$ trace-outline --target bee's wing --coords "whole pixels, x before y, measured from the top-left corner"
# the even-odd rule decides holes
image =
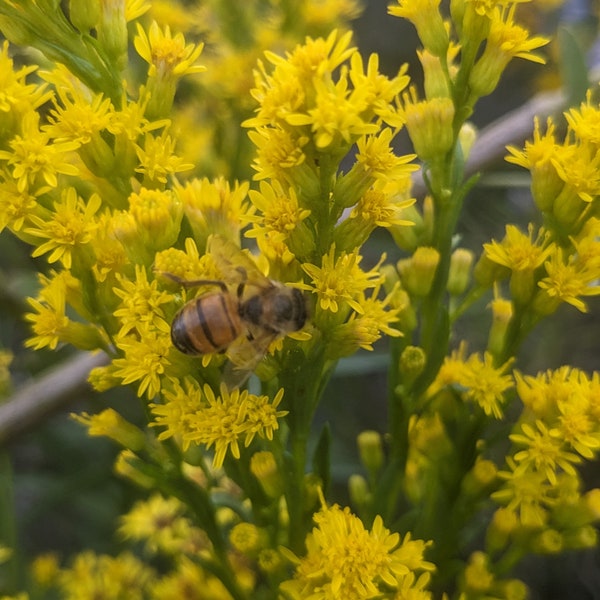
[[[213,258],[217,267],[222,274],[223,280],[230,284],[248,281],[259,287],[263,286],[268,287],[271,285],[267,277],[261,272],[256,264],[248,254],[237,246],[231,241],[217,234],[214,234],[209,237],[207,244],[207,251]]]
[[[255,338],[249,339],[244,336],[235,341],[228,349],[226,354],[229,360],[225,368],[224,375],[224,381],[229,389],[233,389],[243,385],[266,354],[271,343],[280,336],[275,333],[265,332]]]

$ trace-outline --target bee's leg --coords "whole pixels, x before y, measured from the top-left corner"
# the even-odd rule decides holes
[[[222,281],[218,280],[201,279],[195,280],[187,280],[168,272],[156,271],[166,277],[170,279],[183,287],[189,288],[192,287],[197,287],[205,285],[216,286],[220,288],[224,292],[228,291],[226,284]]]

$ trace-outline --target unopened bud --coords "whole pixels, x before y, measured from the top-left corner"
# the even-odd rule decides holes
[[[378,432],[371,430],[362,431],[358,436],[357,441],[361,463],[367,469],[368,473],[374,476],[379,472],[383,464],[383,457],[382,437]]]

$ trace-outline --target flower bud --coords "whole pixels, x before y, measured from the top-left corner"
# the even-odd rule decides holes
[[[448,83],[448,79],[442,65],[440,58],[425,49],[421,52],[417,51],[418,57],[421,63],[424,75],[424,87],[426,98],[430,100],[437,97],[450,98],[451,94]]]
[[[231,546],[246,556],[254,557],[258,555],[259,551],[267,545],[268,541],[266,532],[252,523],[243,522],[235,525],[230,531],[229,538]]]
[[[129,213],[134,217],[139,235],[145,247],[156,251],[164,249],[173,245],[177,239],[183,214],[182,205],[178,198],[168,190],[163,191],[141,188],[138,194],[134,192],[129,197],[130,208]]]
[[[500,508],[495,511],[486,534],[486,549],[491,553],[497,552],[505,548],[509,540],[519,525],[518,518],[514,511],[506,508]]]
[[[447,289],[450,294],[456,296],[463,294],[466,290],[470,282],[471,269],[474,261],[474,253],[468,249],[458,248],[452,253],[447,284]]]
[[[510,579],[510,580],[498,582],[493,586],[493,597],[502,598],[506,600],[526,600],[529,596],[528,588],[523,581],[516,579]]]
[[[78,29],[80,33],[89,33],[90,30],[95,29],[100,19],[100,2],[97,0],[70,0],[69,5],[69,18],[72,24]]]
[[[261,571],[268,574],[275,574],[283,568],[285,564],[282,556],[278,551],[270,548],[266,548],[261,550],[258,556],[258,565]]]
[[[584,494],[583,498],[585,510],[589,516],[590,522],[598,522],[600,519],[600,488],[595,488],[590,490]]]
[[[104,436],[112,439],[127,449],[136,452],[144,448],[146,444],[146,438],[143,431],[136,426],[124,419],[118,412],[111,408],[109,408],[96,415],[90,415],[84,412],[80,415],[72,414],[71,417],[88,428],[88,435],[93,436]]]
[[[371,476],[375,476],[380,470],[383,464],[383,452],[381,435],[377,432],[372,430],[367,430],[362,432],[358,436],[357,441],[359,452],[361,462]]]
[[[278,498],[282,493],[283,489],[283,485],[276,462],[274,455],[268,451],[262,451],[254,453],[250,462],[250,470],[254,476],[258,479],[263,490],[270,498]]]
[[[489,304],[492,310],[493,318],[492,324],[489,332],[487,350],[494,356],[501,356],[505,345],[507,331],[513,315],[513,305],[511,301],[501,298],[496,298]]]
[[[463,160],[467,161],[469,157],[471,151],[477,138],[477,130],[473,124],[469,122],[463,124],[459,132],[458,142],[460,146],[462,152]]]
[[[482,552],[474,552],[471,556],[467,565],[464,571],[464,587],[468,592],[468,596],[479,594],[485,594],[492,586],[494,582],[494,575],[489,571],[488,558],[486,554]]]
[[[31,564],[31,573],[34,580],[40,587],[45,588],[55,585],[56,582],[60,573],[60,562],[57,554],[53,552],[47,552],[36,557]]]
[[[367,506],[370,501],[370,497],[371,495],[369,491],[367,482],[364,477],[358,474],[354,474],[349,477],[348,483],[350,500],[354,506],[361,508]]]
[[[442,98],[438,97],[428,100],[417,102],[413,97],[411,101],[406,94],[404,98],[406,121],[406,127],[413,144],[415,151],[421,160],[428,161],[441,157],[451,150],[454,143],[454,134],[453,123],[455,112],[453,101],[446,97]]]
[[[406,384],[410,384],[416,380],[423,371],[426,364],[426,355],[423,349],[419,347],[409,345],[402,351],[399,362],[399,371],[403,381]]]
[[[481,459],[476,461],[472,469],[466,475],[462,482],[462,492],[468,497],[478,497],[487,492],[496,480],[498,469],[493,461]]]
[[[582,527],[564,532],[563,536],[564,538],[564,545],[566,549],[573,550],[578,550],[592,548],[596,547],[598,542],[598,533],[596,528],[590,524]]]
[[[546,528],[539,533],[532,541],[532,551],[541,554],[557,554],[563,551],[564,547],[564,540],[562,535],[559,531],[550,528]]]
[[[431,289],[440,258],[440,254],[435,248],[429,247],[418,247],[410,259],[402,260],[398,262],[398,269],[401,275],[404,286],[412,295],[419,297],[424,297],[428,295]]]

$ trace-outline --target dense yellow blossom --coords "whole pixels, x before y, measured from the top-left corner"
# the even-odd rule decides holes
[[[324,507],[314,515],[315,527],[306,539],[307,553],[303,559],[293,558],[297,565],[294,578],[281,584],[281,589],[287,598],[304,598],[309,597],[317,599],[336,598],[370,598],[383,592],[388,586],[393,589],[408,582],[405,578],[410,572],[431,571],[434,566],[423,559],[423,554],[428,544],[419,540],[412,540],[408,534],[403,540],[398,533],[391,533],[384,525],[381,517],[376,516],[371,530],[366,529],[361,521],[346,508],[336,506]]]

